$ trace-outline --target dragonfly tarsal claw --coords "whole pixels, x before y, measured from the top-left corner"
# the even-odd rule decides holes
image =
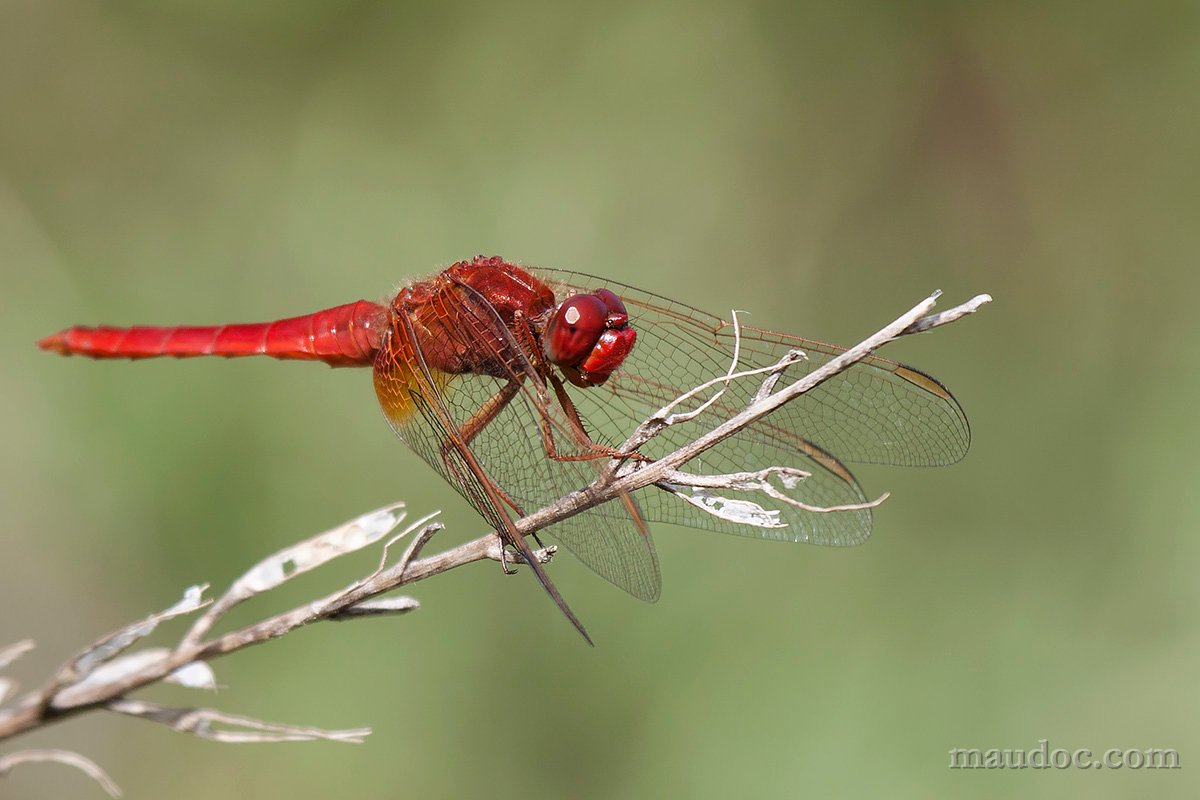
[[[505,546],[501,546],[500,551],[500,562],[503,574],[508,575],[512,575],[517,573],[516,568],[510,568],[509,562],[511,558],[514,562],[520,558],[519,554],[512,552]]]
[[[513,567],[518,564],[528,563],[525,557],[520,551],[510,549],[506,546],[501,546],[491,557],[500,562],[505,575],[515,574],[519,571]],[[539,547],[531,552],[533,556],[539,564],[547,564],[551,562],[557,551],[557,546],[553,545],[542,547],[539,541]]]
[[[532,550],[532,554],[539,564],[547,564],[551,562],[557,551],[557,545],[550,545]],[[516,562],[525,563],[526,559],[520,552],[513,552],[509,554]]]

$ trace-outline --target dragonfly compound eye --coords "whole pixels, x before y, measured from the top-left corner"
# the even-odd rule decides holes
[[[610,310],[607,304],[594,294],[579,294],[566,299],[553,315],[547,328],[545,342],[546,354],[550,361],[560,366],[575,366],[590,354],[605,329]]]
[[[608,309],[610,315],[621,315],[627,317],[627,311],[625,305],[617,295],[611,290],[604,288],[595,289],[594,295],[602,300]]]

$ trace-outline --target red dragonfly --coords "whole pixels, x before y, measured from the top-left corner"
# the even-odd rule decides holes
[[[531,268],[480,256],[403,287],[387,307],[364,300],[297,317],[265,323],[196,327],[73,327],[39,341],[43,349],[98,358],[126,358],[266,355],[281,359],[322,361],[333,366],[373,366],[375,391],[387,419],[401,439],[436,470],[523,556],[547,592],[588,642],[592,641],[512,522],[591,482],[612,456],[653,460],[687,443],[709,427],[700,418],[669,427],[631,456],[616,449],[641,421],[685,391],[726,373],[734,346],[734,326],[716,316],[628,286],[572,272]],[[911,367],[871,356],[699,456],[693,466],[700,472],[729,473],[776,464],[799,467],[811,473],[792,490],[798,500],[821,507],[863,504],[866,497],[844,461],[911,466],[945,465],[963,458],[970,441],[969,425],[959,403],[939,381]],[[776,528],[738,524],[650,486],[616,504],[600,505],[546,529],[596,573],[642,600],[656,601],[661,583],[658,561],[645,519],[753,537],[831,545],[858,545],[871,534],[870,508],[818,513],[783,504]],[[788,367],[780,379],[792,381],[843,352],[841,347],[739,325],[739,370],[774,365],[788,350],[801,349],[807,358]],[[735,381],[726,386],[717,408],[737,411],[752,398],[758,382]]]

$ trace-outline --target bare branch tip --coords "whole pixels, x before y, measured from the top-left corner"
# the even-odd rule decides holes
[[[322,740],[361,744],[372,731],[368,728],[333,730],[268,722],[245,716],[229,714],[208,708],[173,708],[145,701],[117,700],[108,704],[109,710],[163,724],[176,731],[226,743],[257,743]]]
[[[415,599],[407,595],[366,601],[350,606],[330,616],[329,619],[336,621],[343,621],[356,618],[407,614],[420,608],[420,603]]]
[[[5,668],[36,647],[34,640],[30,639],[25,639],[6,646],[0,649],[0,669]]]
[[[78,753],[72,751],[56,749],[31,749],[16,752],[0,757],[0,777],[5,777],[16,766],[26,763],[49,762],[61,764],[79,769],[101,786],[106,793],[115,798],[122,795],[120,788],[102,768],[93,761]]]

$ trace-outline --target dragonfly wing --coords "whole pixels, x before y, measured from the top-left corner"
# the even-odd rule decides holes
[[[914,368],[871,356],[694,459],[686,468],[705,474],[737,472],[778,465],[801,468],[810,475],[792,487],[775,485],[781,492],[805,504],[826,508],[866,502],[865,495],[843,460],[908,466],[949,464],[963,457],[969,444],[969,426],[959,404],[942,384]],[[845,351],[833,345],[748,327],[736,330],[731,323],[683,304],[615,282],[565,271],[543,270],[538,273],[560,297],[605,286],[623,299],[639,339],[631,354],[604,386],[572,394],[595,439],[616,447],[643,419],[691,388],[728,373],[737,346],[737,371],[773,365],[791,349],[801,350],[806,358],[781,372],[780,387],[803,376]],[[872,518],[869,508],[821,513],[776,503],[778,527],[754,527],[711,514],[672,495],[650,489],[637,495],[648,519],[761,538],[839,545],[859,544],[869,536]],[[669,428],[641,450],[646,456],[660,457],[691,441],[711,427],[719,416],[733,416],[752,400],[762,376],[732,381],[707,414]],[[738,496],[715,499],[701,492],[694,500],[699,506],[734,502],[728,508],[736,517]]]
[[[930,376],[912,367],[871,356],[788,404],[754,427],[775,427],[777,436],[790,435],[813,444],[845,461],[906,466],[938,466],[960,461],[969,447],[970,431],[964,411],[946,387]],[[637,345],[616,375],[626,376],[611,389],[623,393],[638,406],[638,420],[680,393],[727,372],[735,348],[734,325],[720,317],[624,284],[567,271],[543,270],[538,273],[560,295],[606,287],[618,294],[628,307],[632,326],[638,331]],[[796,380],[846,351],[842,347],[742,325],[740,329],[740,369],[770,366],[791,349],[801,350],[807,358],[784,372],[783,380]],[[741,410],[736,401],[750,398],[754,391],[731,394],[720,405],[722,411]],[[758,381],[752,378],[745,383],[756,389]]]

